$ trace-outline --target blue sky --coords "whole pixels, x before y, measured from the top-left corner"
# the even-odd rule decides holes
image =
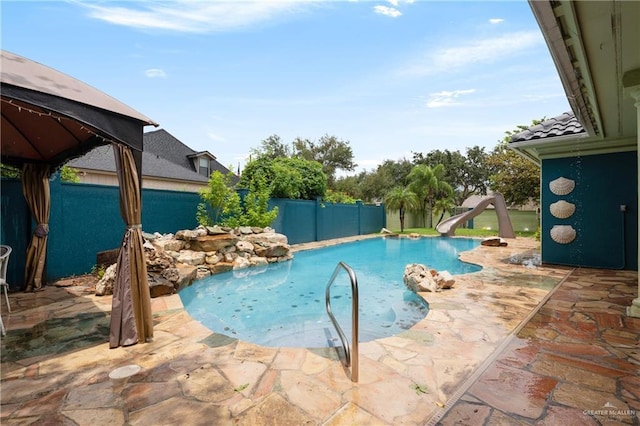
[[[570,109],[544,40],[526,1],[316,1],[200,2],[191,0],[142,2],[4,1],[1,5],[1,48],[26,57],[82,80],[143,113],[193,149],[212,152],[223,165],[244,165],[252,148],[274,133],[287,143],[298,137],[316,140],[327,133],[350,142],[359,170],[370,170],[386,159],[412,158],[411,152],[428,152],[434,149],[461,150],[477,144],[491,150],[509,129],[542,117],[553,117]]]

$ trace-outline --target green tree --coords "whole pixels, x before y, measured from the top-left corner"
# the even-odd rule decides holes
[[[508,205],[522,205],[531,202],[538,204],[540,197],[540,173],[539,166],[531,161],[519,155],[508,146],[509,142],[514,135],[530,127],[519,125],[515,130],[505,132],[505,136],[497,145],[492,152],[487,161],[490,172],[490,189],[503,195]],[[532,125],[536,125],[542,122],[544,118],[540,120],[532,120]]]
[[[379,169],[375,171],[366,172],[361,175],[360,182],[360,197],[368,202],[378,201],[384,198],[389,191],[397,186],[402,186],[401,184],[394,181],[382,170]]]
[[[423,219],[423,226],[433,227],[433,207],[437,199],[450,197],[453,191],[450,185],[443,179],[445,172],[444,166],[440,164],[432,168],[423,164],[421,164],[414,167],[411,171],[408,177],[410,181],[409,187],[418,197],[420,201],[420,209]],[[428,211],[429,215],[429,224],[427,225],[425,216]]]
[[[279,135],[274,134],[261,141],[261,145],[259,148],[255,148],[251,150],[252,154],[259,158],[261,157],[273,160],[274,159],[282,157],[291,157],[291,148],[283,143]]]
[[[282,198],[299,199],[303,190],[304,180],[301,171],[294,167],[288,167],[288,161],[282,161],[284,158],[279,158],[270,165],[274,173],[274,177],[271,183],[270,194],[275,198]],[[263,178],[259,174],[258,177]]]
[[[249,162],[245,168],[238,184],[240,188],[250,188],[252,181],[261,176],[269,185],[270,196],[276,198],[313,199],[324,195],[327,185],[326,176],[322,170],[322,165],[317,162],[296,158],[279,157],[272,160],[265,157],[261,157]]]
[[[59,169],[60,175],[60,181],[65,182],[80,183],[79,170],[66,165],[64,165]],[[22,175],[22,170],[16,167],[4,164],[0,164],[0,176],[7,178],[13,178],[20,179]]]
[[[200,192],[203,202],[198,205],[196,216],[199,224],[205,226],[217,224],[234,228],[240,226],[255,226],[262,227],[269,226],[277,216],[278,212],[277,206],[269,211],[268,205],[269,197],[269,189],[264,176],[257,174],[249,184],[248,191],[242,203],[240,196],[232,184],[233,172],[225,175],[218,171],[214,171],[210,177],[207,188]],[[214,212],[211,218],[209,211]],[[207,203],[211,209],[205,208]]]
[[[196,215],[196,219],[199,225],[206,226],[210,226],[214,225],[213,221],[206,206],[205,202],[200,202],[197,206]]]
[[[0,164],[0,176],[5,178],[20,179],[22,173],[20,169],[16,167],[10,165],[4,164]]]
[[[486,194],[489,180],[489,170],[487,166],[487,160],[489,155],[485,152],[483,147],[475,146],[466,149],[466,156],[461,154],[459,151],[439,150],[433,150],[425,155],[421,153],[413,153],[413,159],[415,164],[425,164],[432,167],[442,164],[445,168],[446,172],[443,179],[450,184],[454,191],[454,200],[457,205],[461,205],[469,196],[475,194],[482,195]]]
[[[331,203],[351,204],[355,204],[357,200],[348,194],[343,192],[328,189],[323,197],[323,201]]]
[[[234,228],[238,226],[242,225],[241,219],[243,212],[240,196],[235,189],[232,189],[225,201],[224,205],[222,207],[222,213],[220,221],[220,225]]]
[[[300,198],[310,200],[324,196],[328,185],[328,179],[323,170],[322,164],[316,161],[312,161],[296,158],[291,158],[289,159],[280,159],[286,165],[284,166],[294,168],[300,172],[302,176],[302,187],[300,193]]]
[[[275,172],[273,169],[273,164],[274,160],[264,157],[258,156],[257,158],[253,159],[246,164],[243,170],[237,185],[240,188],[248,189],[252,180],[258,175],[263,176],[266,182],[273,182],[275,176]]]
[[[408,160],[404,159],[398,161],[386,160],[376,168],[375,172],[370,173],[363,181],[363,199],[370,201],[377,201],[382,200],[387,192],[398,186],[403,187],[409,184],[408,176],[412,169],[413,165]]]
[[[399,211],[399,215],[401,228],[402,233],[404,230],[405,213],[407,210],[412,211],[419,208],[420,202],[417,195],[407,187],[396,187],[386,194],[385,199],[385,207],[391,212]]]
[[[449,212],[456,206],[452,197],[447,197],[445,198],[441,198],[435,201],[433,206],[433,210],[436,215],[440,214],[437,224],[441,222],[446,212]]]
[[[200,225],[223,224],[225,218],[234,217],[240,215],[240,203],[239,196],[233,187],[232,181],[233,175],[231,172],[225,175],[218,171],[214,171],[211,175],[206,188],[200,191],[200,196],[203,202],[210,206],[213,217],[209,216],[205,206],[199,206],[196,215],[198,221]]]
[[[65,182],[80,183],[79,170],[66,165],[63,165],[60,169],[60,181]]]
[[[345,192],[357,199],[361,199],[366,202],[375,202],[382,201],[387,193],[392,189],[398,186],[402,187],[407,185],[408,181],[407,177],[413,166],[411,162],[405,159],[396,161],[390,160],[386,160],[374,170],[370,171],[364,171],[355,176],[347,176],[338,178],[335,182],[334,187],[335,190]]]
[[[244,226],[252,226],[263,227],[270,226],[278,214],[277,206],[269,210],[268,203],[270,197],[268,185],[262,176],[257,176],[251,183],[249,190],[244,199],[244,213],[240,216],[239,225]]]
[[[457,200],[459,205],[471,195],[486,195],[488,189],[490,172],[487,164],[489,154],[484,151],[484,147],[475,146],[466,149],[466,155],[465,172],[461,187],[461,196]]]
[[[341,192],[347,194],[356,199],[364,199],[360,190],[360,176],[364,174],[364,172],[360,173],[361,174],[350,176],[344,176],[337,179],[334,185],[334,191]]]
[[[342,141],[335,136],[323,135],[316,143],[307,139],[296,138],[293,143],[294,156],[311,161],[316,161],[320,163],[325,174],[326,174],[329,187],[332,188],[335,181],[335,175],[337,170],[353,171],[357,165],[353,161],[354,158],[352,149],[349,145],[349,141]]]

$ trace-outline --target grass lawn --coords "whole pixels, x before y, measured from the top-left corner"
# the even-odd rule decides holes
[[[454,231],[456,236],[469,237],[487,237],[498,236],[498,230],[496,229],[491,230],[481,229],[476,229],[458,228]],[[434,228],[405,228],[404,232],[400,232],[399,230],[392,230],[395,232],[405,235],[416,233],[422,235],[437,236],[441,235]],[[517,237],[529,237],[534,238],[536,233],[535,231],[516,231],[515,233]]]

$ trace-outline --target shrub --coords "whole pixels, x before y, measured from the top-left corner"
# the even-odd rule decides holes
[[[240,196],[231,183],[232,173],[224,175],[217,170],[211,174],[207,188],[200,193],[203,202],[197,206],[196,219],[200,225],[208,226],[217,224],[234,228],[240,226],[250,226],[265,227],[270,225],[277,216],[278,212],[277,208],[269,210],[268,205],[270,190],[266,183],[266,179],[259,173],[255,175],[253,180],[249,182],[249,189],[243,203]],[[207,210],[207,203],[212,208]],[[209,214],[213,210],[213,217]]]
[[[344,192],[334,191],[328,188],[323,198],[324,202],[334,203],[351,204],[355,204],[357,200]]]

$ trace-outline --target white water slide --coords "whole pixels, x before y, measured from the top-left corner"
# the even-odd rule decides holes
[[[508,214],[507,207],[502,194],[498,193],[494,193],[493,195],[484,197],[472,210],[450,217],[436,225],[436,230],[443,236],[453,236],[457,227],[478,215],[484,211],[488,205],[493,204],[498,218],[499,233],[499,237],[504,238],[515,238],[515,234]]]

